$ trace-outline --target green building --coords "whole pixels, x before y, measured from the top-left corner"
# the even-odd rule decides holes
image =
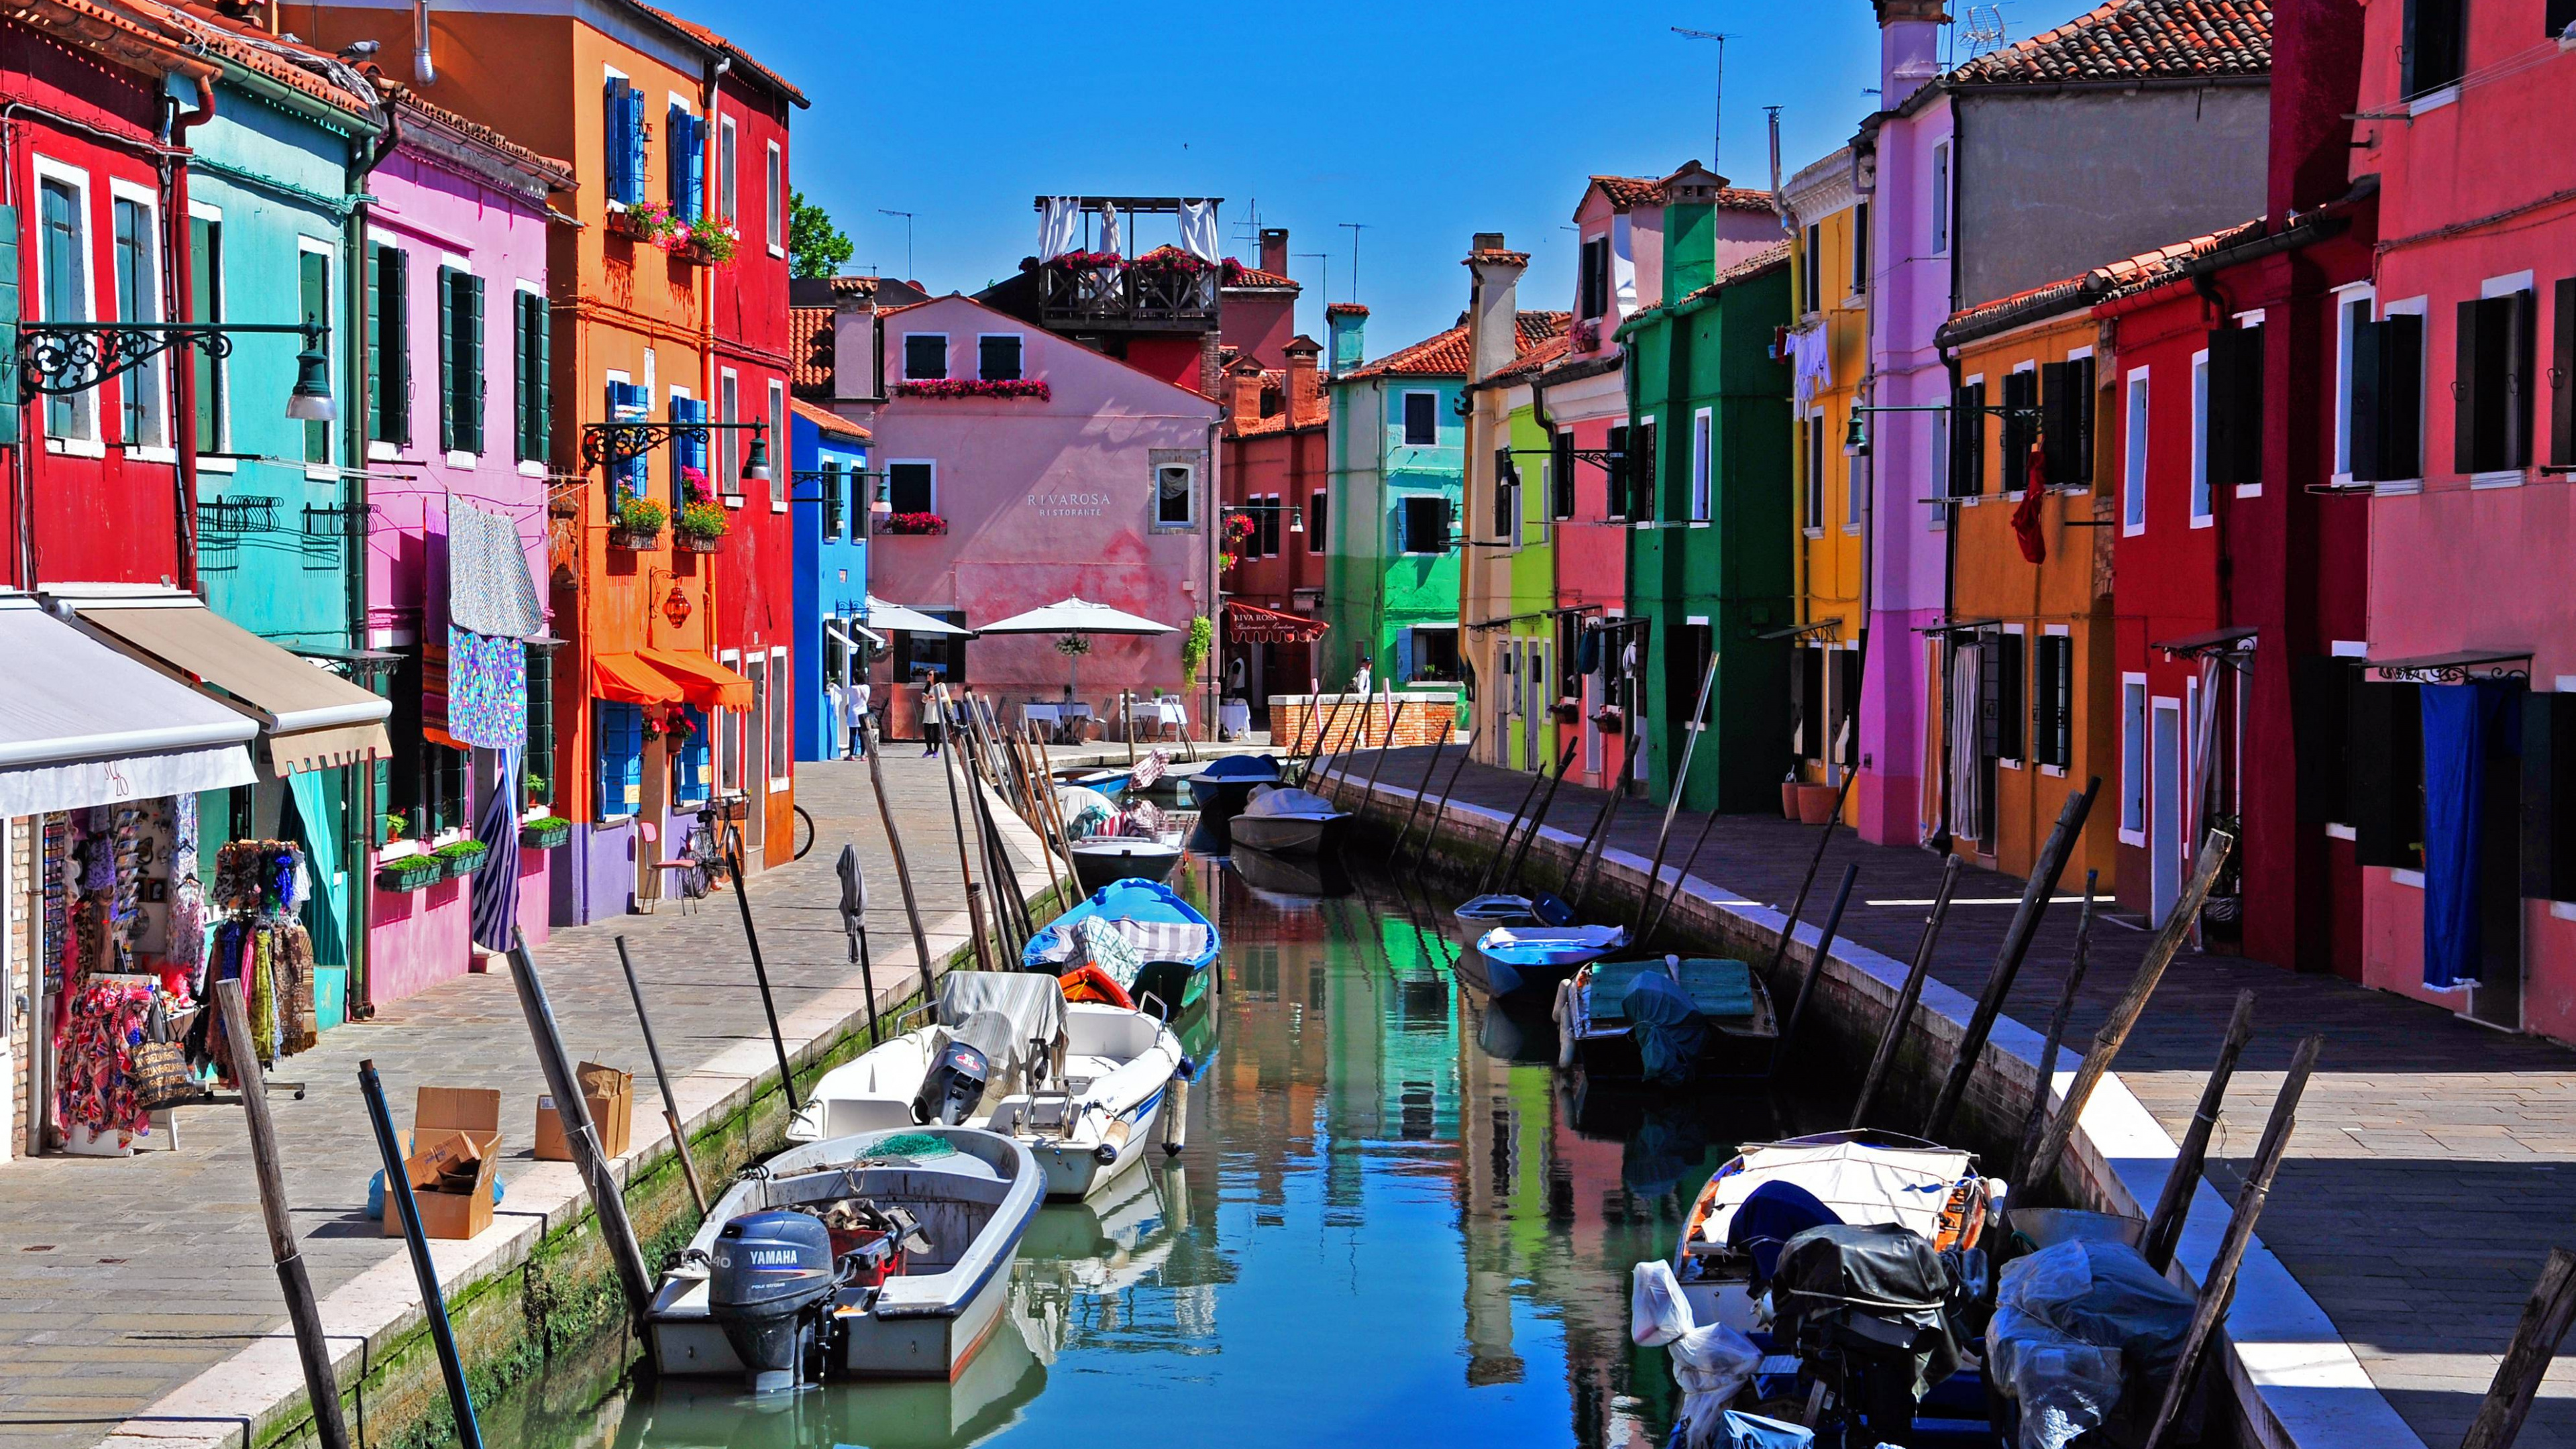
[[[1374,680],[1456,679],[1460,549],[1456,526],[1463,486],[1464,426],[1456,406],[1467,377],[1467,328],[1459,325],[1373,363],[1360,362],[1366,309],[1349,303],[1328,308],[1332,369],[1328,383],[1330,495],[1335,516],[1328,537],[1325,607],[1330,629],[1321,642],[1318,668],[1328,692],[1346,685],[1363,653],[1371,659]]]
[[[1787,701],[1794,586],[1790,548],[1793,499],[1790,370],[1774,353],[1774,331],[1792,321],[1788,245],[1783,243],[1717,269],[1713,187],[1676,177],[1665,205],[1664,303],[1639,313],[1619,330],[1630,358],[1632,449],[1628,597],[1631,614],[1650,620],[1643,666],[1651,789],[1668,795],[1703,674],[1716,659],[1704,734],[1693,754],[1682,800],[1691,808],[1742,811],[1778,808],[1778,783],[1792,764]]]

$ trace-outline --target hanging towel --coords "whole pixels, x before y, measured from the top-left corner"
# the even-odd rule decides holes
[[[1189,254],[1212,264],[1220,261],[1220,236],[1216,202],[1212,200],[1183,202],[1179,215],[1180,247]]]
[[[1824,390],[1832,387],[1830,345],[1828,329],[1821,324],[1807,331],[1789,334],[1796,416],[1802,420],[1816,416],[1816,398]]]
[[[1113,255],[1124,256],[1120,213],[1114,205],[1100,207],[1101,223],[1098,250]]]
[[[470,922],[474,945],[488,951],[508,951],[514,943],[519,905],[519,817],[520,753],[516,746],[495,751],[499,777],[486,787],[483,808],[477,821],[477,836],[489,849],[485,860],[471,882]]]
[[[2458,685],[2425,685],[2420,690],[2424,781],[2424,983],[2440,990],[2483,980],[2482,895],[2484,808],[2482,798],[2489,755],[2518,755],[2520,714],[2516,687],[2500,680]]]
[[[526,553],[514,521],[506,515],[485,511],[452,496],[448,500],[448,618],[453,626],[491,637],[525,639],[542,634],[545,620]]]
[[[487,636],[451,626],[448,635],[440,718],[432,719],[425,701],[424,724],[439,729],[460,745],[498,749],[522,745],[526,736],[526,647],[519,639]]]
[[[1077,198],[1068,196],[1050,196],[1045,199],[1042,209],[1039,260],[1046,261],[1077,249],[1079,240],[1080,214]]]

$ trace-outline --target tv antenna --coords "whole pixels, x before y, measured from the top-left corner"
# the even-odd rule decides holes
[[[2008,30],[1998,4],[1969,5],[1956,31],[1955,39],[1966,44],[1971,59],[2001,48],[2006,44]]]
[[[1339,223],[1338,226],[1352,231],[1353,258],[1352,263],[1351,299],[1356,304],[1359,273],[1360,232],[1372,224]]]
[[[911,281],[914,272],[913,229],[915,213],[908,211],[878,208],[879,214],[901,218],[905,221],[906,239],[907,275],[904,280]]]
[[[1731,34],[1674,26],[1669,28],[1673,33],[1686,39],[1715,41],[1717,45],[1717,57],[1712,145],[1709,170],[1724,174],[1719,157],[1722,145],[1723,72],[1725,43],[1735,36]]]
[[[1329,305],[1329,253],[1318,252],[1293,254],[1298,259],[1313,259],[1322,263],[1322,278],[1319,288],[1319,296]]]

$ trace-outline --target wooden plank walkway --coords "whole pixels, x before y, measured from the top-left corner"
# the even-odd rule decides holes
[[[2232,1084],[2209,1160],[2210,1182],[2232,1200],[2297,1039],[2321,1031],[2328,1041],[2260,1226],[2261,1237],[2331,1317],[2375,1384],[2432,1449],[2459,1443],[2512,1333],[2526,1296],[2551,1246],[2576,1246],[2576,1050],[2472,1025],[2441,1009],[2325,976],[2296,974],[2257,961],[2187,952],[2171,967],[2117,1070],[2171,1136],[2182,1136],[2240,987],[2258,993],[2257,1029]],[[1843,936],[1903,961],[1911,958],[1943,861],[1930,851],[1875,846],[1837,828],[1805,919],[1819,922],[1845,862],[1861,868]],[[1817,830],[1770,815],[1721,815],[1696,860],[1682,861],[1705,817],[1685,811],[1676,822],[1666,864],[1784,912],[1814,851]],[[1972,869],[1964,878],[1931,974],[1972,998],[1982,989],[2023,882]],[[2067,1039],[2078,1052],[2144,956],[2148,934],[2101,925]],[[2052,908],[2005,1010],[2038,1030],[2055,1003],[2074,938],[2076,908]],[[2519,1443],[2522,1449],[2576,1449],[2576,1361],[2562,1358],[2546,1380]],[[1529,774],[1472,764],[1460,776],[1455,799],[1506,815],[1525,798]],[[1610,847],[1651,858],[1661,807],[1630,799],[1613,819]],[[1601,794],[1570,784],[1557,794],[1546,824],[1581,837],[1600,808]],[[1389,751],[1378,784],[1410,793],[1423,779],[1427,750]],[[1376,765],[1375,752],[1359,752],[1350,769],[1363,782]],[[1432,789],[1447,779],[1454,750],[1444,756]]]

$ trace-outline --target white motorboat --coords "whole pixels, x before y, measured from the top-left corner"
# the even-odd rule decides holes
[[[1767,1282],[1783,1244],[1807,1228],[1835,1224],[1856,1227],[1901,1226],[1929,1240],[1935,1249],[1977,1246],[2003,1186],[1979,1175],[1973,1154],[1900,1134],[1844,1130],[1745,1147],[1704,1184],[1689,1212],[1671,1265],[1697,1324],[1721,1323],[1750,1334],[1763,1325],[1754,1285]]]
[[[974,1129],[936,1126],[855,1134],[789,1148],[727,1189],[658,1289],[646,1317],[647,1346],[663,1376],[747,1376],[756,1391],[784,1389],[822,1377],[955,1379],[1006,1317],[1013,1263],[1044,1198],[1044,1176],[1024,1144]]]
[[[1081,1200],[1120,1175],[1148,1150],[1160,1123],[1165,1151],[1178,1152],[1182,1141],[1181,1090],[1192,1067],[1167,1024],[1145,1012],[1104,1003],[1075,1001],[1065,1003],[1064,1050],[1048,1086],[1006,1097],[993,1108],[987,1128],[1011,1136],[1030,1149],[1046,1180],[1047,1196],[1060,1200]]]
[[[1070,847],[1075,875],[1084,891],[1095,891],[1124,878],[1161,882],[1169,877],[1184,851],[1181,837],[1175,833],[1152,839],[1132,836],[1102,835],[1072,840]]]
[[[1060,984],[1048,975],[1016,972],[953,971],[940,979],[929,1007],[931,1020],[884,1042],[821,1077],[786,1132],[790,1142],[812,1142],[862,1132],[926,1124],[981,1125],[1004,1097],[1046,1085],[1064,1049],[1066,1005]]]
[[[1278,855],[1303,856],[1320,853],[1330,837],[1350,818],[1324,798],[1304,790],[1284,787],[1256,787],[1244,809],[1228,823],[1233,843]]]

